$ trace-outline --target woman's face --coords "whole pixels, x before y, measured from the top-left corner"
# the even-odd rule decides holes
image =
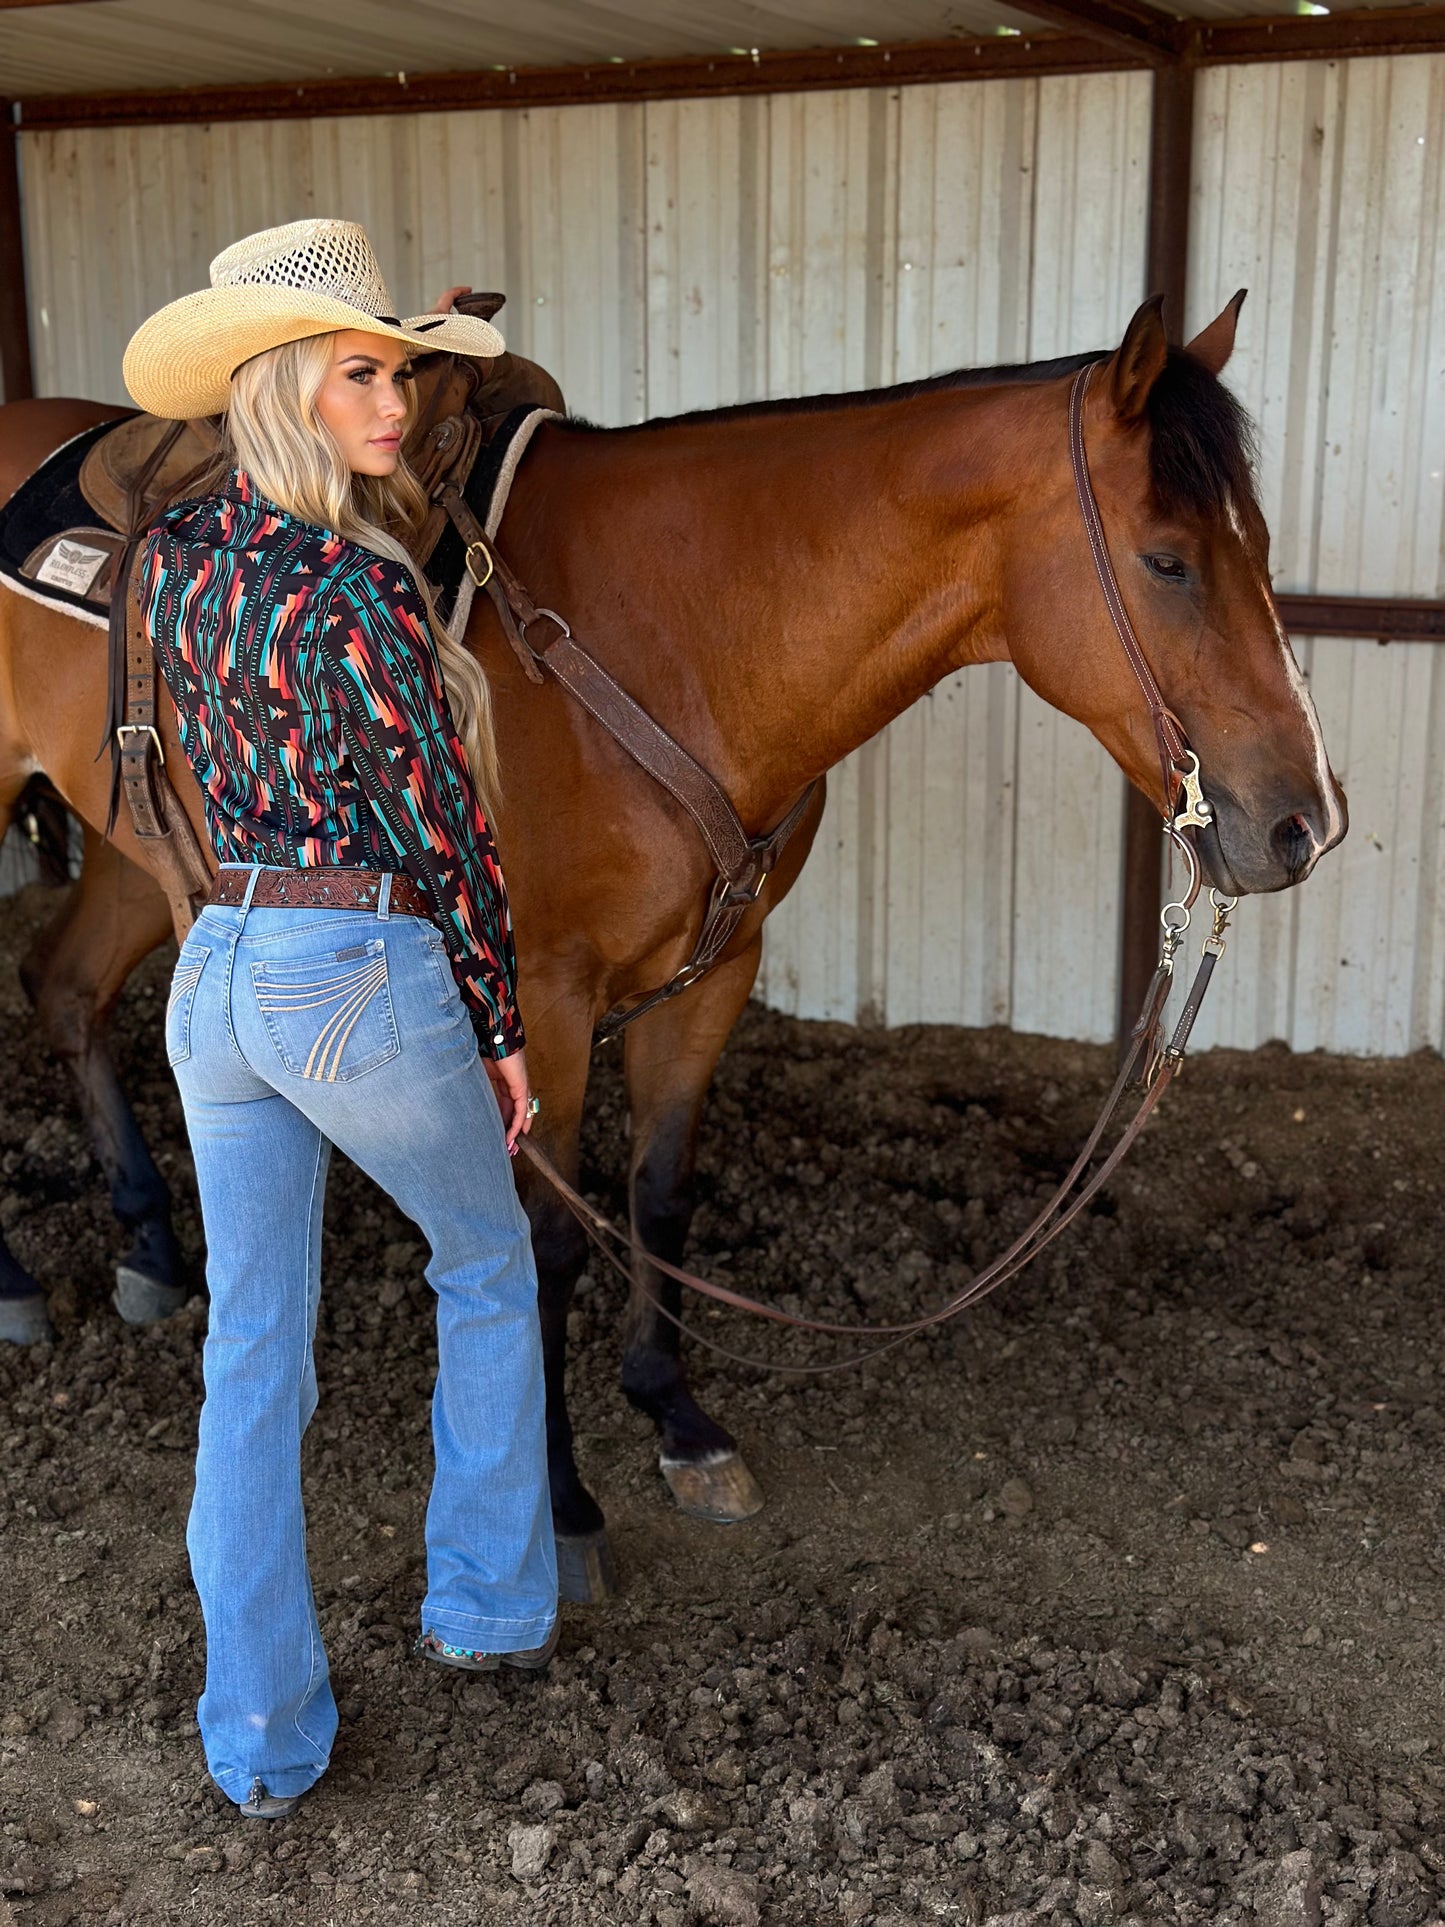
[[[353,473],[377,477],[391,475],[398,463],[412,377],[408,349],[404,344],[394,346],[381,337],[361,330],[346,330],[332,336],[332,361],[315,402],[317,414],[331,433]]]

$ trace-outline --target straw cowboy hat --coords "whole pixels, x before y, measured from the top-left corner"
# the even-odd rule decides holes
[[[217,414],[229,406],[231,374],[245,361],[280,344],[326,332],[356,329],[427,352],[450,351],[490,359],[506,349],[501,334],[484,319],[453,313],[397,319],[365,231],[358,223],[312,218],[255,233],[227,248],[210,263],[211,286],[166,305],[142,324],[129,341],[123,363],[124,382],[138,406],[152,414],[177,420]]]

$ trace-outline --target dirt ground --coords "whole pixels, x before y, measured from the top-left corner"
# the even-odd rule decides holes
[[[330,1771],[292,1819],[271,1828],[238,1819],[207,1781],[193,1717],[204,1651],[182,1538],[200,1393],[203,1298],[154,1329],[127,1330],[106,1302],[120,1241],[69,1090],[32,1033],[13,963],[53,898],[37,885],[0,909],[0,1222],[48,1291],[59,1342],[0,1357],[0,1927],[106,1923],[538,1923],[550,1927],[860,1927],[901,1923],[1418,1927],[1445,1913],[1445,1582],[1439,1503],[1445,1400],[1438,1323],[1445,1069],[1434,1055],[1390,1063],[1221,1052],[1195,1060],[1110,1192],[1040,1265],[965,1319],[851,1375],[803,1384],[693,1356],[701,1399],[738,1434],[769,1501],[755,1521],[723,1530],[680,1517],[657,1475],[652,1434],[617,1390],[617,1290],[597,1274],[579,1292],[571,1386],[583,1470],[608,1511],[623,1590],[605,1607],[565,1609],[564,1647],[546,1678],[453,1676],[408,1657],[420,1593],[434,1330],[419,1238],[384,1196],[339,1157],[332,1166],[318,1359],[323,1401],[305,1446],[313,1573],[343,1720]],[[843,1318],[882,1317],[931,1303],[1003,1243],[1070,1159],[1108,1078],[1106,1051],[942,1027],[877,1034],[750,1011],[725,1058],[705,1133],[694,1261],[756,1293]],[[159,1041],[171,953],[154,956],[129,987],[116,1030],[123,1073],[178,1199],[179,1235],[199,1266],[200,1230],[179,1107]],[[625,1156],[620,1087],[602,1059],[587,1140],[586,1188],[615,1211]],[[697,1313],[730,1343],[787,1350],[785,1338]]]

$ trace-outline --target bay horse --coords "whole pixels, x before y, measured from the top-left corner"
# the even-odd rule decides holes
[[[1235,894],[1295,885],[1345,832],[1345,804],[1269,589],[1267,531],[1253,491],[1249,423],[1218,377],[1232,349],[1241,294],[1185,349],[1167,344],[1157,297],[1142,305],[1113,353],[959,373],[874,392],[734,407],[612,430],[564,420],[540,428],[516,479],[499,544],[538,602],[560,611],[608,669],[725,787],[750,835],[774,826],[806,787],[955,669],[1009,660],[1035,692],[1088,727],[1140,790],[1164,807],[1149,711],[1108,618],[1075,497],[1066,417],[1073,374],[1095,359],[1083,416],[1086,451],[1116,573],[1156,677],[1200,760],[1216,818],[1196,839],[1208,880]],[[477,597],[466,636],[493,686],[505,790],[496,823],[512,900],[540,1146],[574,1180],[591,1042],[601,1013],[670,979],[692,951],[712,873],[688,819],[557,684],[527,682],[485,598]],[[164,1291],[176,1282],[165,1195],[103,1054],[100,1020],[138,959],[170,934],[168,913],[123,811],[105,845],[105,650],[98,632],[0,589],[0,828],[29,772],[42,768],[86,825],[85,877],[25,979],[49,1038],[78,1069],[119,1213],[136,1232],[128,1263]],[[821,816],[822,793],[717,967],[683,995],[649,1013],[625,1037],[632,1225],[643,1249],[675,1263],[688,1233],[700,1112],[717,1059],[755,981],[764,919],[794,884]],[[762,1500],[733,1439],[690,1395],[672,1322],[677,1290],[640,1260],[624,1320],[622,1378],[627,1397],[658,1426],[663,1473],[685,1510],[723,1522],[748,1515]],[[587,1252],[578,1224],[524,1166],[518,1173],[533,1228],[546,1359],[552,1494],[565,1596],[600,1597],[609,1585],[604,1516],[576,1469],[564,1385],[567,1310]],[[0,411],[0,497],[63,439],[106,412],[83,403],[41,402]],[[165,703],[166,766],[205,847],[201,806]],[[35,1307],[38,1287],[11,1262],[9,1304]]]

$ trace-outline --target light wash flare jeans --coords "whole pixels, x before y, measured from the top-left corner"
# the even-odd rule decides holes
[[[273,1796],[303,1793],[325,1770],[338,1721],[307,1568],[299,1443],[318,1401],[313,1357],[325,1178],[333,1143],[388,1192],[431,1244],[426,1274],[437,1296],[438,1373],[432,1404],[435,1474],[426,1516],[427,1586],[420,1623],[451,1644],[501,1653],[543,1644],[556,1615],[557,1580],[546,1471],[543,1374],[534,1264],[497,1104],[437,928],[422,916],[389,914],[389,881],[375,910],[250,906],[257,866],[227,865],[252,874],[243,904],[204,906],[178,954],[166,1016],[166,1050],[180,1089],[204,1217],[210,1302],[195,1487],[185,1538],[206,1627],[207,1665],[198,1718],[210,1774],[230,1800],[246,1802],[258,1778]]]

